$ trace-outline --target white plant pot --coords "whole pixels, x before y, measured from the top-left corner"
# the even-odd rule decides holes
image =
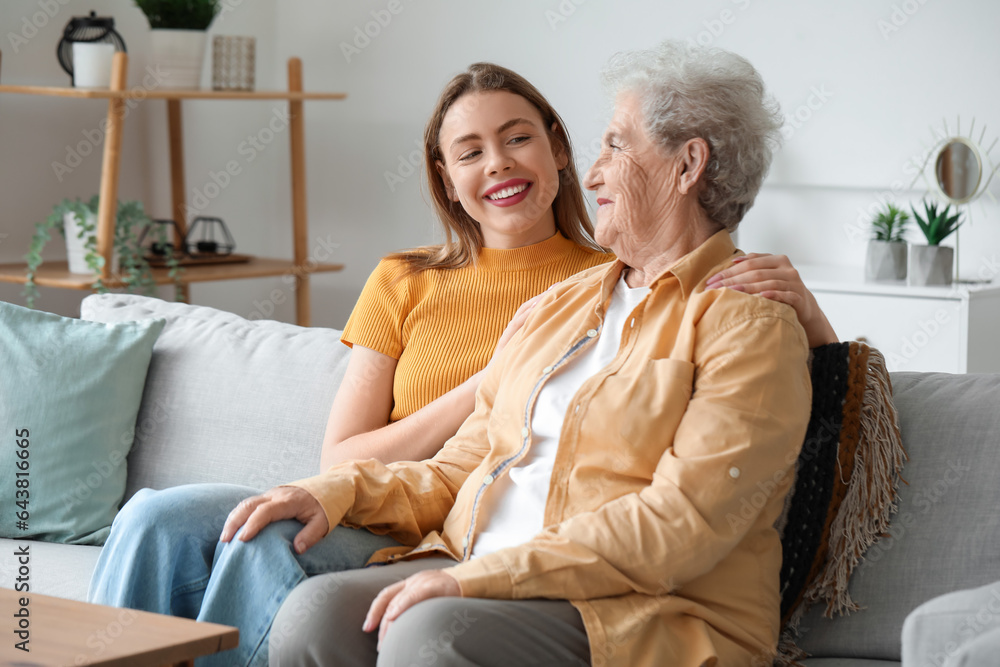
[[[867,247],[865,267],[865,279],[869,281],[894,281],[907,279],[907,244],[903,242],[893,242],[874,240],[870,240]]]
[[[80,225],[74,212],[66,212],[63,218],[69,271],[73,273],[93,275],[93,271],[88,266],[86,262],[87,251],[84,238],[80,238]],[[96,225],[96,215],[88,211],[87,216],[87,225]],[[112,272],[118,272],[118,256],[116,252],[112,259]]]
[[[911,286],[951,285],[953,276],[954,248],[945,246],[911,245],[909,251],[907,284]]]
[[[150,34],[151,52],[151,64],[162,76],[161,87],[171,89],[199,89],[208,33],[202,30],[152,29]]]

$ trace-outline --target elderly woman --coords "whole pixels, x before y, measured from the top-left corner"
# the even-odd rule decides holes
[[[300,585],[282,606],[271,633],[272,665],[409,664],[466,665],[589,664],[697,666],[765,664],[774,653],[778,636],[780,541],[772,526],[781,510],[808,418],[810,399],[806,339],[791,307],[713,286],[711,279],[737,255],[729,235],[752,204],[769,165],[780,122],[756,71],[739,56],[667,43],[656,49],[617,56],[607,72],[617,94],[615,111],[585,184],[598,195],[597,241],[613,249],[619,261],[587,270],[550,290],[488,371],[479,390],[475,412],[432,460],[416,463],[344,462],[315,477],[279,489],[272,503],[235,509],[226,526],[249,539],[267,522],[294,516],[306,524],[300,537],[311,545],[339,523],[375,528],[415,547],[382,551],[375,559],[393,565],[315,577]]]

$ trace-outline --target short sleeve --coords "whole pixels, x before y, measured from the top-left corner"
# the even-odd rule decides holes
[[[390,260],[382,259],[370,276],[341,335],[341,341],[349,346],[360,345],[397,359],[403,351],[403,326],[412,304],[409,293],[412,280],[408,277],[402,278],[404,266],[400,260]]]

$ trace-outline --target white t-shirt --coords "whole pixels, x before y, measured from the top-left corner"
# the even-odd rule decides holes
[[[519,464],[497,479],[480,512],[479,523],[482,527],[475,537],[472,553],[473,558],[527,542],[543,529],[543,517],[560,434],[566,412],[574,396],[584,382],[608,365],[618,353],[625,324],[634,309],[650,291],[649,287],[629,288],[622,277],[617,283],[597,340],[590,347],[553,373],[538,394],[531,423],[531,441],[529,450]]]

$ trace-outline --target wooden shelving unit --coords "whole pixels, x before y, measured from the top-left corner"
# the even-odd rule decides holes
[[[131,100],[161,99],[167,102],[172,205],[171,210],[180,230],[175,242],[179,244],[187,226],[181,105],[183,100],[287,100],[289,107],[289,127],[291,168],[293,256],[292,260],[253,258],[250,262],[185,267],[181,280],[185,301],[189,296],[187,287],[190,283],[287,275],[294,274],[296,286],[296,322],[307,327],[310,322],[309,278],[311,273],[341,271],[344,265],[308,262],[308,227],[307,218],[303,102],[313,100],[341,100],[347,98],[345,93],[311,93],[302,91],[302,66],[299,58],[288,60],[288,90],[240,92],[232,91],[155,89],[151,90],[127,90],[127,55],[118,52],[114,58],[110,90],[99,90],[40,86],[0,85],[0,93],[35,95],[67,98],[108,100],[107,120],[100,189],[100,205],[97,217],[97,250],[106,259],[101,278],[108,287],[121,286],[110,272],[113,234],[117,202],[123,124],[127,102]],[[66,262],[45,262],[36,273],[35,281],[37,285],[67,289],[91,290],[97,276],[69,273]],[[0,282],[26,283],[25,263],[0,264]],[[159,285],[173,283],[166,269],[153,269],[154,278]]]

